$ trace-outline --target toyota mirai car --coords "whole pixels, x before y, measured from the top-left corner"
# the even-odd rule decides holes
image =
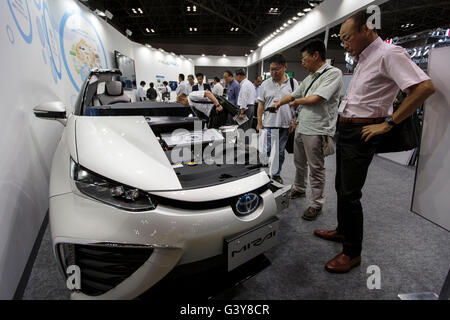
[[[215,257],[223,257],[224,269],[228,272],[250,261],[275,245],[279,239],[277,213],[288,207],[290,187],[272,181],[263,169],[260,160],[251,161],[250,147],[240,148],[238,140],[230,134],[236,127],[207,128],[195,110],[181,104],[145,101],[133,103],[123,89],[120,70],[96,70],[91,71],[81,89],[72,113],[68,114],[62,102],[48,102],[34,108],[35,115],[40,118],[59,121],[65,127],[52,162],[49,192],[49,210],[51,235],[54,253],[61,272],[65,276],[72,299],[134,299],[147,291],[178,267],[209,260]],[[226,154],[228,161],[219,161]]]

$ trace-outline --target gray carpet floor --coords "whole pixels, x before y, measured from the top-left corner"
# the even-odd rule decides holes
[[[336,228],[336,195],[334,189],[335,159],[332,155],[326,159],[327,175],[326,194],[327,198],[323,214],[315,221],[309,222],[302,219],[301,214],[308,206],[309,197],[292,200],[288,209],[280,213],[280,244],[265,254],[273,264],[244,283],[219,295],[217,299],[241,299],[245,300],[258,299],[365,299],[397,299],[398,293],[432,292],[439,293],[450,266],[450,233],[410,211],[410,207],[414,182],[414,168],[406,167],[375,156],[370,169],[364,190],[362,202],[364,210],[364,239],[361,265],[347,274],[330,274],[324,270],[325,263],[341,251],[341,244],[321,240],[313,235],[313,230],[320,228]],[[69,295],[62,277],[59,273],[52,251],[49,230],[47,229],[35,262],[23,299],[68,299]],[[379,266],[381,273],[381,289],[371,289],[366,286],[369,275],[366,268],[373,265]],[[295,172],[292,155],[287,155],[282,174],[285,183],[292,183]]]

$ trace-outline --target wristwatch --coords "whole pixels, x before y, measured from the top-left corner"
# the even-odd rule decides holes
[[[392,117],[387,117],[385,120],[385,122],[392,126],[393,127],[397,126],[397,124],[393,121]]]

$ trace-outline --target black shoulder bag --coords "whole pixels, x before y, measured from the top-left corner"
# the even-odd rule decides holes
[[[420,122],[416,111],[412,115],[394,127],[388,132],[383,134],[380,143],[376,149],[376,153],[385,153],[405,151],[413,149],[418,147],[420,143],[420,137],[421,135]]]

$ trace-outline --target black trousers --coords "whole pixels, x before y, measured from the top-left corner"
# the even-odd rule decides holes
[[[361,139],[361,130],[367,124],[356,124],[342,123],[338,122],[337,130],[336,153],[336,171],[335,186],[337,194],[337,217],[338,223],[337,232],[345,236],[345,241],[343,244],[343,253],[353,258],[361,255],[363,236],[363,211],[361,203],[362,191],[366,178],[369,166],[373,158],[376,149],[380,142],[381,137],[380,135],[373,137],[367,142]]]

